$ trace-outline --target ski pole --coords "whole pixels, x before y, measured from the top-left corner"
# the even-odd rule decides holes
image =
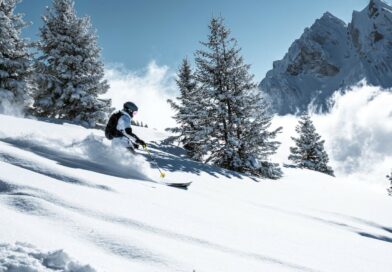
[[[154,161],[154,162],[160,173],[160,177],[163,178],[165,178],[166,174],[160,169],[158,164],[154,157],[151,154],[148,148],[147,149],[147,145],[143,145],[143,147],[147,152],[152,161]]]

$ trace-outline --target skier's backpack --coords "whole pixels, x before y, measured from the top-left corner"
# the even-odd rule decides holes
[[[121,111],[118,111],[118,112],[111,115],[105,129],[105,135],[107,139],[111,140],[115,137],[120,137],[124,135],[119,131],[117,129],[117,124],[119,119],[122,115]]]

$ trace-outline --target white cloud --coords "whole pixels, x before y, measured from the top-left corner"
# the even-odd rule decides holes
[[[326,114],[312,114],[312,119],[316,127],[317,131],[325,142],[325,147],[329,155],[331,165],[333,166],[336,175],[342,177],[351,177],[357,180],[362,180],[385,185],[387,181],[385,177],[392,170],[392,92],[388,91],[383,91],[378,88],[364,85],[356,87],[344,94],[337,94],[334,98],[334,105],[330,113]],[[291,116],[285,116],[283,117],[276,117],[273,122],[275,126],[283,126],[283,133],[278,137],[282,144],[274,158],[280,162],[288,162],[287,158],[289,154],[289,147],[294,145],[290,137],[292,136],[296,137],[295,127],[298,122],[298,118]]]
[[[121,109],[124,102],[131,101],[138,105],[139,111],[135,119],[144,123],[147,123],[150,128],[155,128],[163,131],[165,128],[174,126],[175,122],[172,118],[174,113],[167,102],[167,99],[175,97],[177,89],[174,80],[175,74],[166,66],[158,66],[155,62],[151,62],[147,67],[145,71],[135,72],[124,69],[122,65],[111,65],[105,70],[106,78],[110,85],[110,90],[103,96],[106,98],[111,98],[113,106],[117,109]]]
[[[330,114],[324,115],[316,116],[315,121],[316,126],[320,129],[320,133],[325,136],[327,149],[331,155],[332,162],[336,170],[341,174],[358,176],[356,178],[365,179],[374,182],[385,182],[385,176],[392,168],[392,92],[380,90],[378,87],[364,86],[355,87],[350,91],[343,95],[338,93],[334,99],[335,104]]]

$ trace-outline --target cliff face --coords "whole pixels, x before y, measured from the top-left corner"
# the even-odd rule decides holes
[[[366,78],[370,84],[377,85],[386,88],[392,86],[392,8],[385,3],[379,0],[372,0],[366,9],[360,12],[354,12],[352,20],[348,27],[354,51],[365,70]]]
[[[299,39],[292,44],[283,59],[273,63],[273,69],[269,71],[258,87],[271,102],[274,111],[280,114],[296,113],[304,111],[311,105],[322,111],[329,109],[328,100],[335,91],[349,87],[363,79],[367,80],[370,84],[384,87],[392,87],[392,8],[380,0],[371,0],[368,6],[360,12],[354,12],[351,23],[347,26],[344,22],[327,12],[310,27],[306,29]]]

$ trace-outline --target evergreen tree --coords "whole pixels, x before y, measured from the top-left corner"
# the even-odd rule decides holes
[[[93,128],[97,123],[105,123],[111,110],[111,101],[98,98],[99,95],[106,93],[109,87],[107,83],[103,78],[104,74],[103,64],[100,60],[100,50],[97,45],[97,38],[88,17],[79,18],[76,13],[73,0],[53,0],[53,6],[47,10],[46,14],[43,18],[44,24],[40,29],[40,41],[39,48],[42,52],[42,56],[38,60],[37,65],[38,81],[38,90],[35,94],[35,110],[40,115],[56,118],[72,120]]]
[[[299,138],[292,138],[296,146],[290,148],[291,153],[289,159],[293,161],[297,167],[304,168],[317,171],[328,174],[334,177],[334,173],[332,169],[328,164],[329,159],[327,154],[324,148],[324,142],[321,138],[317,133],[312,121],[311,120],[309,115],[305,114],[300,118],[299,124],[296,128],[296,132],[299,134]]]
[[[21,14],[15,14],[14,11],[16,6],[19,2],[19,0],[2,0],[0,3],[0,112],[9,112],[8,107],[24,109],[29,106],[31,102],[30,90],[32,86],[31,78],[32,68],[31,70],[32,56],[28,50],[30,45],[25,39],[21,38],[21,30],[26,26]]]
[[[197,85],[195,80],[189,63],[187,59],[184,59],[178,71],[176,82],[180,92],[180,96],[177,97],[178,103],[175,102],[169,99],[168,102],[172,108],[177,112],[174,118],[179,126],[174,128],[169,128],[168,130],[177,134],[173,139],[182,143],[183,147],[187,150],[189,155],[193,158],[200,159],[200,157],[197,152],[197,144],[194,137],[196,135],[198,119],[199,104],[197,100]]]
[[[272,117],[269,113],[268,106],[261,96],[261,92],[255,92],[246,96],[246,98],[243,109],[248,117],[244,119],[241,123],[236,126],[237,130],[237,136],[241,141],[238,151],[238,155],[237,168],[242,172],[247,172],[269,178],[275,179],[280,178],[283,174],[278,164],[269,161],[269,157],[274,154],[280,145],[280,142],[274,140],[278,133],[280,133],[282,129],[281,127],[271,131],[269,129],[271,125]]]
[[[392,196],[392,172],[391,170],[391,174],[386,176],[390,183],[390,186],[387,190],[389,195]]]
[[[213,18],[209,26],[210,32],[207,42],[201,42],[205,49],[196,51],[196,66],[195,78],[200,87],[197,92],[196,101],[202,110],[197,111],[200,129],[196,132],[197,145],[202,155],[206,157],[205,161],[227,169],[272,178],[277,178],[281,176],[281,171],[277,164],[268,162],[268,156],[276,152],[279,142],[272,141],[281,128],[275,130],[271,132],[266,131],[270,125],[271,118],[266,111],[266,105],[257,91],[253,79],[249,72],[250,66],[244,63],[235,39],[230,36],[230,32],[225,26],[222,18]]]

